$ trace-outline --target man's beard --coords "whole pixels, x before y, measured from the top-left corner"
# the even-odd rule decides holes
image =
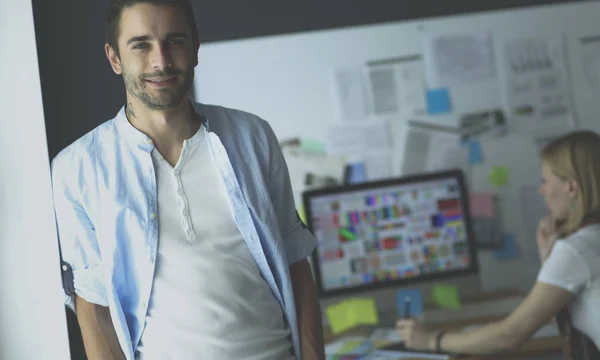
[[[137,76],[132,74],[124,74],[124,81],[127,92],[139,99],[148,109],[155,110],[166,110],[176,108],[186,97],[193,83],[193,78],[194,70],[193,67],[190,71],[182,72],[170,69],[166,69],[163,71],[158,71],[151,74],[145,74]],[[184,82],[183,86],[161,89],[156,89],[157,95],[152,94],[146,90],[146,79],[154,77],[166,77],[177,76],[183,76]]]

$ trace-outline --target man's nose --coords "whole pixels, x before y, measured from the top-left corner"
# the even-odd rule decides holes
[[[172,66],[172,61],[168,50],[163,46],[156,46],[154,51],[152,55],[152,64],[153,69],[158,70],[162,70],[168,68]]]

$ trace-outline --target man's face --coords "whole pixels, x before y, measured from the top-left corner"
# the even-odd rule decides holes
[[[185,98],[193,83],[194,68],[197,64],[197,44],[193,43],[191,31],[186,18],[181,10],[175,6],[144,4],[138,4],[124,10],[120,19],[119,56],[107,46],[107,54],[116,73],[123,75],[125,86],[129,94],[137,98],[148,108],[154,110],[163,110],[176,108]]]

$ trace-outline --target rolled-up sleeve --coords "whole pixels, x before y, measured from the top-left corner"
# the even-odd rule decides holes
[[[94,227],[81,202],[80,176],[78,176],[78,170],[73,171],[73,167],[62,159],[55,159],[52,163],[52,182],[54,202],[58,233],[63,261],[69,264],[72,268],[75,293],[88,302],[103,306],[108,306],[104,276],[100,252]],[[74,296],[65,295],[65,304],[74,310]]]
[[[315,248],[317,243],[316,239],[299,217],[296,209],[287,165],[277,139],[270,126],[266,124],[271,155],[270,160],[269,192],[271,198],[281,231],[287,259],[289,266],[308,257],[312,253]]]

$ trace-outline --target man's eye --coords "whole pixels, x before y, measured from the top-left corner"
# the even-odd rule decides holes
[[[133,49],[143,49],[147,48],[147,44],[143,43],[138,43],[140,44],[135,44],[133,47]]]
[[[172,45],[179,45],[184,44],[184,40],[182,39],[172,39],[171,42]]]

